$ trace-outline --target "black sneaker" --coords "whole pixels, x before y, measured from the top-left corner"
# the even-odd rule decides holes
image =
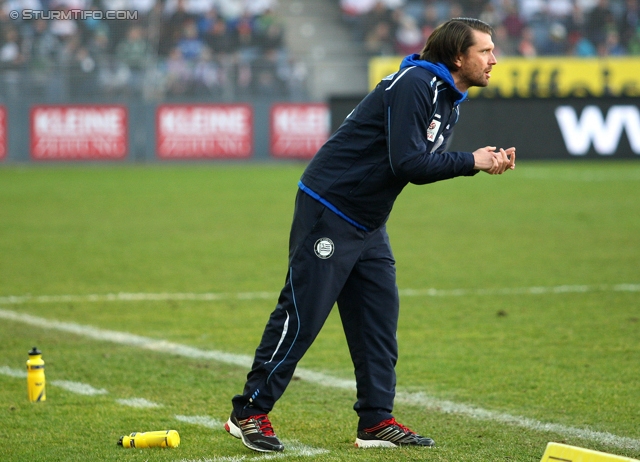
[[[399,446],[418,446],[431,447],[435,446],[435,442],[430,438],[424,437],[417,434],[400,423],[396,422],[395,418],[390,418],[373,427],[359,431],[354,445],[359,448],[363,448],[384,447],[391,448]]]
[[[284,451],[284,446],[277,437],[266,414],[254,415],[242,420],[237,419],[233,411],[224,426],[231,435],[242,440],[245,446],[253,450],[261,452],[269,452]]]

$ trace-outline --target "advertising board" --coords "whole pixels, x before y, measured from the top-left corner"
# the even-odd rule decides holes
[[[156,113],[156,152],[158,157],[162,159],[197,159],[208,158],[231,159],[242,159],[251,157],[253,152],[253,108],[246,104],[166,104],[158,106]]]
[[[299,158],[308,159],[314,156],[317,151],[328,138],[329,134],[329,110],[327,104],[317,103],[278,103],[271,106],[270,121],[270,152],[273,157],[280,158]]]
[[[118,160],[126,157],[128,148],[128,134],[127,107],[119,105],[39,105],[31,108],[30,115],[30,150],[31,158],[37,160]]]

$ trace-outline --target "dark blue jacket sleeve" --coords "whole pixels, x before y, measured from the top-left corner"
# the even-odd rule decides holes
[[[464,175],[471,175],[477,173],[473,168],[475,162],[471,152],[442,152],[453,127],[443,133],[446,142],[432,153],[435,141],[428,140],[427,131],[436,111],[433,105],[434,92],[429,82],[422,77],[419,72],[408,72],[385,91],[386,131],[389,160],[393,173],[400,179],[416,184],[424,184]],[[449,98],[440,95],[437,104],[452,105]],[[454,107],[446,107],[444,113],[449,114]],[[441,123],[447,124],[446,120]]]

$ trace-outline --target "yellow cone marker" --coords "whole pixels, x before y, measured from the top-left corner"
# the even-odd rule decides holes
[[[640,462],[635,459],[605,453],[577,447],[562,444],[550,442],[547,446],[546,450],[540,462]]]
[[[125,448],[145,448],[156,447],[167,448],[165,447],[173,448],[178,447],[180,443],[180,437],[177,431],[173,430],[165,430],[167,431],[135,432],[132,433],[128,436],[122,436],[117,443]]]

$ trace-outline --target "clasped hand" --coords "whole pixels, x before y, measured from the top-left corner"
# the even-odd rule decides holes
[[[481,170],[493,175],[503,173],[507,170],[511,170],[515,169],[516,150],[514,146],[507,149],[500,148],[498,152],[496,146],[486,146],[473,152],[475,163],[474,168],[477,170]]]

